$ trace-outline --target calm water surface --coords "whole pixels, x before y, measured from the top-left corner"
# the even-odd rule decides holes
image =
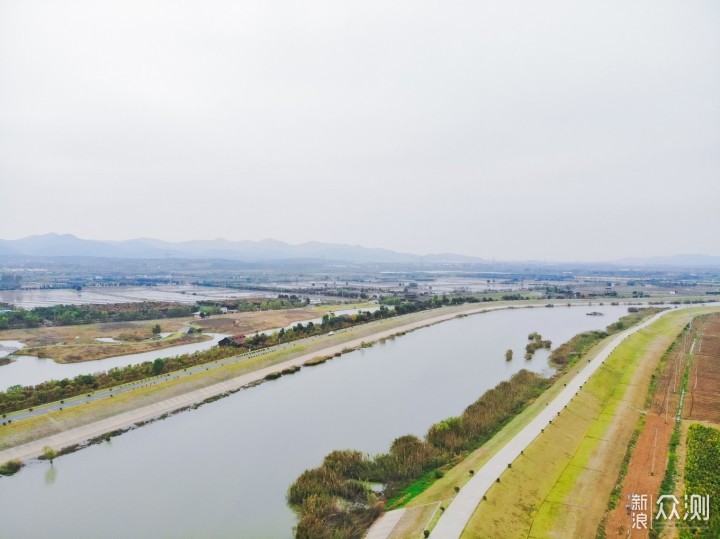
[[[78,291],[71,289],[48,289],[4,290],[0,291],[0,301],[28,309],[36,307],[58,305],[109,304],[131,302],[154,301],[167,301],[191,304],[201,300],[218,300],[251,297],[274,297],[278,295],[267,292],[243,291],[235,289],[202,287],[189,285],[159,285],[155,286],[134,287],[128,286],[106,286],[88,287]]]
[[[557,345],[584,330],[603,328],[627,312],[627,307],[596,306],[517,309],[465,317],[427,328],[274,381],[131,432],[105,443],[58,459],[52,469],[47,463],[32,464],[13,477],[0,479],[0,538],[53,538],[290,538],[295,518],[284,502],[287,487],[306,468],[318,465],[326,453],[337,448],[353,448],[372,453],[386,451],[394,438],[410,432],[422,437],[432,423],[457,414],[486,391],[522,368],[548,373],[547,351],[539,351],[531,362],[522,359],[528,333],[537,331]],[[512,347],[516,359],[505,362],[504,351]],[[588,311],[604,311],[603,317],[585,316]]]

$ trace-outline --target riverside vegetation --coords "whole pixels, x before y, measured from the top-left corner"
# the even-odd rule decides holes
[[[607,326],[606,331],[591,331],[580,333],[551,352],[550,362],[557,366],[562,367],[574,364],[580,358],[597,343],[609,336],[620,332],[638,323],[643,319],[653,315],[661,311],[663,309],[654,307],[644,308],[630,307],[628,315],[624,316],[617,321]]]
[[[0,464],[0,475],[8,476],[13,475],[19,471],[22,468],[23,464],[19,459],[13,459]]]
[[[439,307],[450,303],[457,304],[464,302],[472,303],[480,300],[472,296],[460,298],[437,297],[424,301],[407,301],[397,304],[393,310],[383,305],[375,312],[362,311],[358,313],[341,315],[325,314],[317,325],[312,322],[305,324],[299,323],[287,330],[283,329],[272,334],[259,333],[248,338],[240,347],[214,347],[208,350],[145,362],[91,374],[80,375],[71,379],[53,380],[32,386],[13,386],[0,393],[0,414],[4,415],[16,411],[89,393],[96,390],[105,389],[181,370],[198,365],[304,338],[323,334],[382,319]]]
[[[550,360],[561,368],[553,378],[547,378],[523,369],[484,394],[458,417],[452,417],[431,426],[423,440],[413,435],[401,436],[392,443],[388,452],[371,457],[355,450],[336,450],[327,455],[320,466],[303,472],[289,488],[287,496],[288,501],[298,514],[299,519],[294,531],[296,539],[352,539],[362,537],[374,520],[385,510],[402,505],[427,488],[434,480],[443,476],[443,470],[453,466],[488,440],[543,392],[568,366],[573,364],[595,344],[606,337],[636,323],[660,309],[633,309],[629,314],[607,327],[606,331],[593,331],[579,334],[553,352]],[[531,343],[544,343],[539,334],[530,334]],[[382,492],[372,488],[372,484],[382,484]]]
[[[43,325],[57,326],[115,322],[121,322],[188,317],[199,311],[202,317],[221,313],[223,308],[240,312],[287,309],[307,306],[309,301],[296,296],[279,295],[277,299],[271,300],[260,299],[254,300],[229,300],[217,302],[201,301],[194,304],[185,304],[166,302],[140,302],[111,304],[59,305],[44,307],[37,307],[28,310],[17,308],[0,314],[0,330],[5,329],[34,328]]]
[[[528,340],[530,341],[526,346],[526,350],[525,359],[532,359],[533,355],[537,350],[542,348],[546,349],[550,349],[552,345],[551,340],[543,340],[541,334],[534,332],[528,335]]]

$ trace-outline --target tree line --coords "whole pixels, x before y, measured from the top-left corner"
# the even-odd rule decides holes
[[[430,296],[424,299],[418,299],[410,300],[397,296],[390,296],[384,297],[379,300],[381,304],[399,307],[404,313],[413,311],[416,307],[421,306],[426,309],[452,305],[459,305],[467,303],[489,302],[496,301],[488,297],[466,296],[448,296],[444,294],[442,295]]]
[[[294,296],[280,296],[276,299],[256,300],[222,301],[218,302],[202,301],[192,304],[157,302],[75,305],[59,305],[29,309],[16,308],[0,314],[0,330],[7,329],[34,328],[42,325],[61,326],[111,322],[120,322],[189,317],[198,311],[206,316],[221,313],[223,307],[241,312],[295,308],[307,306],[308,301]]]
[[[84,374],[60,380],[51,380],[32,386],[15,385],[0,393],[0,415],[70,398],[100,390],[107,389],[124,384],[141,380],[232,356],[238,353],[232,349],[214,347],[208,350],[166,358],[161,358],[146,362],[112,369],[91,374]]]
[[[209,315],[221,313],[223,307],[229,310],[244,312],[272,310],[277,310],[306,307],[310,302],[309,298],[301,298],[295,295],[280,294],[274,299],[258,299],[230,300],[216,301],[202,300],[197,303],[200,312]]]
[[[44,307],[36,307],[30,310],[20,309],[15,309],[10,312],[0,314],[0,329],[31,328],[43,325],[62,326],[109,322],[119,322],[192,316],[197,306],[171,303],[153,302],[143,302],[141,303],[130,303],[99,305],[59,305]]]

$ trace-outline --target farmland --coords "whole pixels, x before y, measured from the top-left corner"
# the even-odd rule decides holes
[[[632,529],[631,515],[626,511],[626,503],[632,493],[643,493],[656,497],[667,468],[667,456],[673,431],[676,423],[674,418],[679,405],[681,390],[680,380],[692,340],[687,329],[678,338],[664,356],[653,376],[647,400],[647,413],[638,419],[636,444],[628,450],[625,476],[615,488],[603,531],[608,538],[625,534]],[[631,537],[647,537],[647,530],[633,529]]]
[[[693,423],[688,429],[687,444],[687,455],[685,467],[685,490],[687,495],[709,496],[710,507],[708,512],[709,520],[689,518],[683,522],[680,532],[681,539],[694,537],[715,538],[720,537],[720,476],[718,472],[720,468],[720,429]]]
[[[685,494],[706,493],[707,488],[691,478],[702,474],[696,463],[712,458],[713,448],[706,443],[697,441],[698,431],[696,421],[717,423],[720,419],[720,315],[715,313],[697,317],[689,324],[662,361],[653,379],[649,396],[647,414],[639,420],[637,443],[628,450],[626,473],[610,506],[615,506],[609,513],[602,533],[608,537],[623,535],[634,537],[648,537],[651,533],[661,537],[694,536],[688,528],[659,520],[653,521],[654,530],[632,529],[631,514],[625,508],[631,493],[644,493],[654,499],[663,494],[673,494],[682,501]],[[707,535],[707,530],[699,530],[700,537],[718,537],[716,530]],[[707,469],[716,470],[719,464],[706,463]],[[683,418],[683,423],[677,423],[676,418]]]
[[[695,346],[689,380],[686,414],[687,419],[712,422],[720,425],[720,315],[714,315],[707,318],[703,323],[702,329],[699,333]]]
[[[678,447],[676,452],[677,468],[673,475],[674,483],[673,492],[678,499],[684,500],[685,495],[710,495],[709,522],[685,522],[668,530],[660,537],[699,537],[714,538],[720,536],[720,489],[717,472],[720,466],[720,314],[706,316],[697,320],[691,366],[687,380],[687,394],[683,411],[683,424],[680,430]]]

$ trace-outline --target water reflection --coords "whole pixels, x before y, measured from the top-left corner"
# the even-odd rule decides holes
[[[51,463],[45,474],[45,484],[48,485],[52,485],[55,483],[57,476],[57,468]]]

